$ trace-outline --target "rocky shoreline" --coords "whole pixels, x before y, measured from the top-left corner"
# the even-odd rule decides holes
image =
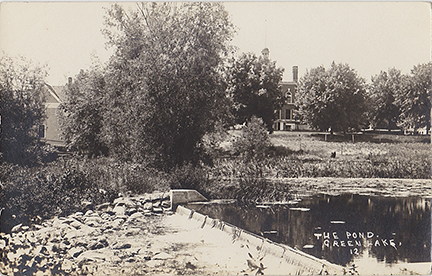
[[[232,236],[211,227],[203,227],[203,222],[192,220],[186,216],[175,215],[171,209],[170,193],[157,192],[138,196],[121,196],[112,202],[94,206],[89,202],[83,202],[82,210],[65,217],[57,217],[29,226],[19,224],[13,227],[10,234],[0,233],[0,275],[185,275],[251,275],[265,270],[265,274],[276,275],[300,275],[303,271],[297,266],[269,254],[265,255],[241,241],[234,242]],[[429,271],[430,263],[414,263],[401,266],[385,267],[384,275],[390,272],[403,275]],[[372,274],[382,275],[378,270]]]
[[[105,203],[94,207],[88,202],[83,202],[83,211],[72,214],[66,217],[57,217],[32,226],[15,225],[10,234],[0,233],[0,250],[1,254],[0,273],[7,275],[80,275],[93,274],[104,275],[146,273],[144,262],[165,258],[162,251],[152,248],[151,235],[160,235],[163,231],[163,227],[159,224],[162,215],[171,215],[169,193],[158,192],[134,197],[119,197],[112,203]],[[141,271],[136,270],[141,267]]]

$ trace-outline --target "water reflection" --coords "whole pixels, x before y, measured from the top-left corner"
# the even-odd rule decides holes
[[[187,206],[211,217],[220,219],[275,241],[286,244],[323,259],[345,266],[355,259],[371,258],[386,263],[411,262],[429,262],[431,249],[430,227],[431,223],[430,201],[422,198],[391,198],[345,194],[337,196],[331,196],[321,195],[306,199],[294,205],[263,205],[257,206],[253,204],[238,203],[227,205],[191,205]]]

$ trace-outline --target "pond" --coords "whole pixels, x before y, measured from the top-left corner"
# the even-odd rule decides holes
[[[319,195],[285,204],[265,204],[257,205],[237,202],[233,204],[190,204],[186,206],[210,217],[222,220],[274,241],[285,244],[315,256],[343,266],[354,263],[368,263],[364,261],[386,264],[424,262],[430,262],[431,242],[430,230],[431,224],[430,200],[419,197],[408,197],[400,198],[344,194],[336,196]]]

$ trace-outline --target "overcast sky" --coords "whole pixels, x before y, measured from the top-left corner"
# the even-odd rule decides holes
[[[284,80],[292,80],[292,65],[298,65],[300,78],[308,69],[322,65],[328,68],[332,61],[347,63],[369,82],[371,76],[394,67],[408,74],[414,65],[430,61],[431,53],[431,4],[423,2],[261,2],[229,2],[224,4],[231,15],[232,21],[237,27],[238,31],[232,43],[239,47],[239,52],[252,52],[258,55],[264,47],[270,48],[270,58],[277,61],[278,66],[285,68]],[[2,3],[0,19],[0,49],[12,56],[22,55],[36,62],[48,65],[50,75],[46,81],[54,85],[65,84],[68,76],[75,76],[81,68],[86,69],[91,65],[91,55],[98,55],[101,61],[107,61],[111,53],[104,48],[105,39],[101,33],[105,11],[101,8],[111,5],[106,3],[30,3]]]

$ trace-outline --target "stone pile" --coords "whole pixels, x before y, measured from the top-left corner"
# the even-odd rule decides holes
[[[39,225],[26,226],[20,225],[13,227],[10,234],[0,233],[0,275],[84,275],[88,274],[99,275],[112,275],[142,273],[146,262],[163,258],[165,253],[152,248],[151,236],[163,233],[162,226],[157,223],[162,214],[171,214],[169,193],[158,192],[134,197],[119,197],[112,203],[107,203],[95,206],[88,202],[84,202],[82,212],[78,212],[65,217],[58,217],[45,221]]]

